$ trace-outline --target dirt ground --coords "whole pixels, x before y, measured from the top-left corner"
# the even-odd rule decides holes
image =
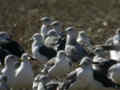
[[[28,39],[32,36],[33,33],[41,31],[40,30],[41,23],[39,19],[43,16],[49,16],[53,18],[53,19],[57,19],[63,22],[64,28],[65,28],[70,25],[75,25],[73,26],[77,27],[77,30],[86,30],[95,43],[104,43],[104,42],[107,38],[112,36],[117,28],[120,27],[120,0],[0,0],[0,31],[6,31],[10,33],[14,39],[18,41],[23,45],[26,50],[30,51],[31,43]]]

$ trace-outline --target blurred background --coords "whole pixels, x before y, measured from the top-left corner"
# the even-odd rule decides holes
[[[55,19],[57,19],[64,23],[64,27],[70,26],[68,25],[73,25],[78,28],[76,29],[79,30],[86,30],[90,36],[91,36],[95,43],[103,43],[107,38],[112,36],[117,28],[120,27],[120,0],[0,0],[0,31],[6,31],[10,33],[11,36],[12,34],[13,39],[16,40],[23,45],[25,49],[30,50],[31,45],[28,39],[36,32],[40,32],[40,28],[41,24],[40,19],[42,16],[49,16]]]

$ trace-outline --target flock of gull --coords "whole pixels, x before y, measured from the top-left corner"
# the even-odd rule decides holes
[[[63,26],[60,21],[56,20],[52,20],[51,18],[46,16],[41,18],[42,25],[40,29],[40,32],[33,34],[33,36],[29,39],[32,40],[31,50],[31,54],[27,53],[25,49],[17,42],[13,40],[7,32],[0,32],[0,71],[1,69],[0,78],[0,90],[120,90],[120,28],[116,29],[115,34],[114,36],[110,38],[103,44],[99,45],[95,45],[91,39],[88,35],[84,30],[78,31],[74,26],[70,26],[63,30]]]

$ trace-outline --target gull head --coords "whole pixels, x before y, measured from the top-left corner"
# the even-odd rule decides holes
[[[29,54],[27,53],[23,53],[22,57],[21,55],[21,60],[26,61],[30,60],[31,58]]]
[[[49,32],[48,30],[47,36],[58,36],[57,32],[54,30],[50,30]]]
[[[78,36],[79,37],[86,37],[87,36],[85,31],[79,31]]]
[[[56,20],[57,21],[53,21],[50,25],[52,29],[53,28],[57,33],[59,33],[63,31],[63,26],[61,22]]]
[[[69,34],[73,33],[73,32],[75,29],[75,27],[69,26],[71,27],[67,27],[65,30],[66,33]]]
[[[80,31],[78,32],[77,41],[78,43],[82,43],[82,42],[84,39],[87,43],[86,38],[88,38],[86,32],[84,31]]]
[[[105,55],[104,51],[102,47],[96,47],[94,51],[95,55],[104,56]]]
[[[10,39],[10,37],[8,33],[6,32],[0,32],[0,40],[3,41]]]
[[[53,28],[56,27],[62,26],[61,22],[57,20],[55,21],[54,21],[50,24]]]
[[[50,24],[52,20],[51,19],[50,17],[44,16],[46,17],[42,17],[40,20],[43,24],[48,25]]]
[[[82,67],[84,67],[85,65],[85,67],[90,65],[92,62],[92,60],[88,57],[87,56],[85,57],[81,60],[79,65]]]
[[[5,65],[9,65],[13,66],[18,63],[18,58],[16,56],[12,55],[9,55],[5,57]]]
[[[76,27],[69,26],[71,27],[67,27],[65,30],[65,33],[70,36],[74,38],[75,37],[76,39],[77,35],[77,32],[75,28]]]
[[[57,56],[58,58],[63,59],[66,57],[66,54],[64,50],[60,50],[59,52],[58,50]]]
[[[39,33],[35,33],[32,37],[32,41],[33,39],[34,41],[36,40],[39,41],[37,40],[42,41],[42,37]]]

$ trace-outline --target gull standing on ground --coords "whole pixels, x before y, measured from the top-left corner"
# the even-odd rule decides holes
[[[16,83],[14,84],[14,88],[27,88],[31,89],[32,88],[33,80],[34,80],[33,75],[32,67],[29,60],[30,60],[30,55],[29,57],[28,53],[24,53],[21,58],[22,61],[19,67],[16,69],[15,73],[15,77],[16,81],[15,79]]]
[[[45,68],[44,67],[44,71],[46,71],[47,72],[49,77],[57,77],[55,78],[60,77],[61,77],[68,73],[68,71],[69,73],[72,67],[71,60],[66,56],[65,51],[61,50],[59,52],[58,50],[57,56],[49,61],[48,62]]]
[[[16,70],[15,66],[18,62],[18,58],[16,56],[12,55],[9,55],[5,57],[5,66],[2,70],[2,72],[1,70],[2,75],[7,77],[7,84],[9,87],[10,88],[14,86],[15,84],[15,76],[14,78],[15,68]]]
[[[84,48],[76,42],[77,34],[77,32],[74,27],[68,27],[67,29],[66,27],[67,39],[66,40],[65,51],[68,57],[70,57],[74,63],[75,62],[80,61],[84,56],[88,56],[88,54]]]
[[[104,50],[109,50],[110,54],[110,58],[116,61],[120,61],[120,29],[119,27],[116,31],[116,34],[111,38],[106,41],[106,46],[103,46]]]
[[[42,24],[41,28],[40,33],[43,39],[45,39],[46,36],[48,31],[50,30],[49,26],[52,21],[49,17],[45,16],[47,17],[43,17],[39,20],[43,23]]]
[[[56,56],[57,52],[51,48],[45,46],[42,40],[42,36],[38,33],[35,33],[32,37],[33,41],[32,46],[32,54],[33,58],[34,58],[40,61],[41,65],[42,64],[46,63],[50,58],[51,60],[51,58]]]
[[[79,67],[73,71],[68,74],[66,79],[63,84],[60,90],[89,90],[87,89],[89,85],[90,88],[91,84],[90,86],[90,81],[91,81],[93,85],[92,79],[93,79],[92,77],[92,73],[90,63],[90,59],[88,57],[84,57],[81,61],[80,65],[82,66],[80,67]]]
[[[101,47],[97,47],[99,48],[96,48],[94,52],[95,54],[94,59],[93,57],[93,62],[97,63],[99,64],[94,64],[92,65],[94,72],[93,74],[95,79],[100,82],[103,84],[101,85],[104,85],[106,87],[115,87],[117,84],[111,81],[113,80],[109,79],[107,75],[108,73],[109,68],[113,65],[117,63],[118,62],[107,58],[105,58],[105,54],[103,49]]]

